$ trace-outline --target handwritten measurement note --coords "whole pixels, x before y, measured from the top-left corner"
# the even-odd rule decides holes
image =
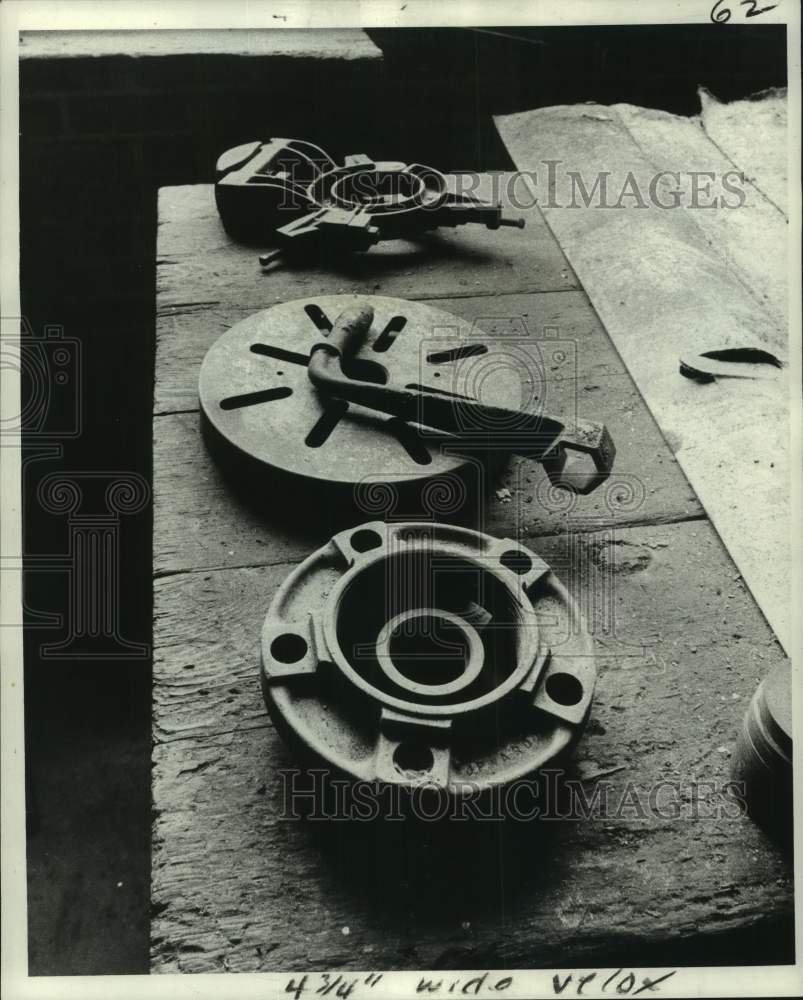
[[[296,1000],[300,1000],[304,995],[317,996],[328,996],[345,1000],[350,996],[365,995],[384,978],[382,973],[371,973],[363,977],[352,977],[348,975],[328,973],[321,973],[316,975],[307,975],[291,978],[285,986],[285,993],[289,994]]]
[[[573,973],[562,977],[555,973],[553,979],[553,990],[556,995],[582,996],[584,987],[593,983],[595,990],[604,993],[609,992],[613,995],[624,996],[634,996],[648,992],[660,992],[660,986],[675,975],[675,969],[662,974],[652,972],[648,975],[643,974],[637,975],[634,971],[619,969],[612,974],[593,972],[583,974]]]
[[[508,994],[522,996],[520,988],[532,984],[532,976],[544,976],[538,995],[573,997],[604,994],[614,997],[660,994],[667,983],[675,974],[676,970],[661,972],[652,969],[646,972],[620,968],[612,972],[608,969],[582,972],[542,973],[519,973],[520,984],[515,976],[489,972],[472,975],[456,976],[420,975],[414,988],[414,995],[429,997],[470,997],[488,1000]],[[373,973],[357,975],[325,973],[294,976],[287,981],[284,992],[296,1000],[326,996],[340,1000],[366,998],[373,992],[376,997],[410,996],[408,974],[399,975],[398,992],[394,988],[395,973]],[[373,990],[381,982],[381,990]]]

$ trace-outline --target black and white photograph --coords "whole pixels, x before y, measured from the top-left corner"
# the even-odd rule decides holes
[[[0,5],[2,500],[2,983],[7,1000],[177,998],[330,1000],[661,996],[763,997],[803,995],[803,921],[793,875],[802,819],[793,720],[800,717],[803,459],[800,5],[789,0],[528,0],[524,2],[118,2],[6,0]]]

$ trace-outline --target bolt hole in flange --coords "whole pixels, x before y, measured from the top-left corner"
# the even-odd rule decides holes
[[[420,786],[424,781],[462,799],[543,769],[573,744],[586,724],[595,678],[593,644],[576,603],[553,573],[543,572],[527,590],[499,560],[503,553],[527,549],[468,529],[431,522],[387,523],[369,522],[339,534],[293,572],[275,595],[263,631],[262,676],[265,701],[286,738],[357,780]],[[361,558],[347,558],[367,542],[376,547]],[[295,666],[281,662],[301,655],[307,639],[310,648]]]
[[[379,547],[382,543],[382,538],[377,532],[370,529],[360,529],[350,536],[350,542],[353,549],[359,553],[363,553]]]
[[[582,700],[584,692],[581,682],[571,674],[561,672],[557,672],[546,678],[545,689],[547,694],[553,701],[562,706],[569,707],[577,704]]]
[[[419,772],[423,773],[430,772],[434,766],[434,757],[430,748],[409,742],[402,742],[395,748],[393,755],[393,761],[400,770],[408,772]]]
[[[519,575],[524,575],[532,569],[532,559],[524,552],[520,550],[508,550],[501,555],[500,562],[504,567]]]
[[[285,633],[276,637],[271,644],[270,651],[273,658],[278,662],[286,664],[298,663],[306,654],[308,650],[308,643],[303,637],[295,633]]]

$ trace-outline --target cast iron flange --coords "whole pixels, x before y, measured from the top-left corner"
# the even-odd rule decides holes
[[[282,584],[271,605],[262,630],[262,684],[267,708],[282,735],[336,772],[356,780],[415,788],[424,785],[458,796],[484,791],[536,772],[571,745],[583,730],[590,708],[596,676],[592,642],[576,604],[546,563],[517,542],[450,525],[420,522],[393,524],[371,522],[340,533],[302,563]]]

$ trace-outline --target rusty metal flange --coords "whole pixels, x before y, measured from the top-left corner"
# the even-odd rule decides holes
[[[324,150],[306,141],[277,138],[245,143],[226,151],[217,161],[215,191],[217,207],[226,231],[239,240],[267,239],[279,245],[279,249],[260,258],[264,267],[284,256],[304,257],[322,252],[365,251],[380,240],[415,237],[425,230],[474,222],[495,230],[501,226],[524,227],[524,218],[505,218],[499,203],[487,203],[468,193],[450,192],[445,175],[431,167],[395,162],[377,162],[362,154],[350,155],[339,167]]]
[[[592,642],[577,606],[546,563],[518,543],[463,528],[423,521],[394,524],[371,522],[337,534],[288,576],[273,600],[262,630],[262,683],[266,704],[280,732],[334,770],[359,780],[416,788],[424,784],[458,796],[487,790],[542,769],[579,736],[589,713],[596,676]]]
[[[307,188],[326,172],[337,166],[325,151],[311,143],[296,139],[274,138],[263,142],[254,141],[229,149],[218,158],[215,173],[215,198],[219,214],[226,230],[236,239],[258,240],[290,219],[314,210],[319,206],[307,193]]]

